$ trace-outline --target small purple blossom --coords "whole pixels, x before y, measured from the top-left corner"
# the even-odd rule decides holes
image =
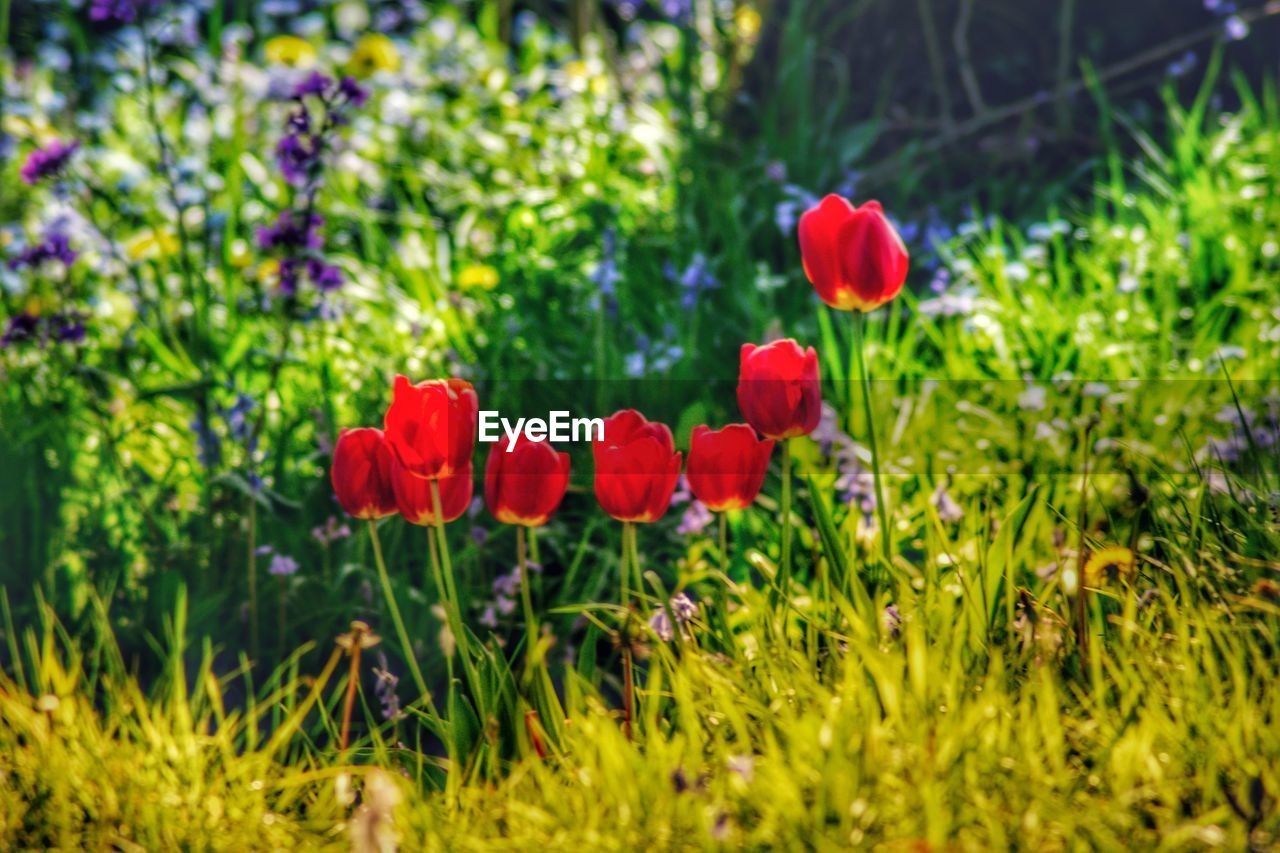
[[[35,337],[39,324],[39,317],[25,312],[9,318],[5,333],[0,339],[0,346],[6,347],[16,343],[23,342]]]
[[[673,617],[682,634],[687,634],[686,626],[697,615],[698,609],[696,604],[685,592],[680,592],[671,598],[667,607],[657,608],[650,617],[648,624],[661,641],[667,642],[674,638],[674,630],[672,624]]]
[[[616,258],[617,240],[615,229],[611,225],[602,232],[601,258],[592,279],[598,288],[602,306],[609,317],[617,317],[618,303],[616,295],[616,284],[622,277],[618,270]]]
[[[699,533],[706,529],[714,519],[714,515],[701,501],[692,500],[682,516],[680,523],[677,528],[677,534],[686,535]]]
[[[280,577],[289,577],[296,573],[301,565],[293,558],[289,556],[277,553],[273,557],[268,569],[269,574]]]
[[[45,179],[55,177],[61,174],[81,144],[78,140],[64,142],[55,139],[43,148],[38,148],[30,153],[20,170],[20,177],[27,185],[34,185]]]
[[[902,621],[901,615],[896,605],[892,603],[884,608],[881,616],[882,626],[888,636],[892,639],[897,639],[899,635]]]
[[[344,282],[341,270],[335,266],[316,259],[309,259],[306,263],[307,276],[315,287],[322,292],[328,292],[341,288]]]
[[[351,536],[351,529],[347,524],[338,520],[334,515],[327,517],[326,525],[313,527],[311,534],[313,538],[322,545],[326,546],[334,542]]]
[[[73,312],[52,315],[49,321],[53,338],[60,343],[80,343],[86,336],[86,329],[81,315]]]
[[[380,648],[377,652],[378,665],[372,669],[376,679],[374,691],[382,710],[383,718],[389,721],[397,721],[404,717],[396,690],[400,678],[389,670],[389,664],[384,652]],[[406,654],[411,654],[412,650],[406,650]]]
[[[333,84],[333,79],[318,71],[313,71],[294,86],[292,97],[298,100],[307,96],[324,96]]]
[[[8,265],[11,270],[15,270],[25,267],[36,267],[48,261],[57,261],[69,266],[78,257],[78,253],[70,247],[69,239],[65,234],[59,231],[52,231],[39,243],[28,248],[15,257],[9,260]]]
[[[1235,41],[1240,41],[1248,37],[1250,30],[1248,23],[1238,15],[1231,15],[1224,23],[1224,34],[1228,40]]]
[[[691,311],[696,307],[699,295],[703,292],[719,286],[719,281],[710,270],[707,259],[703,253],[697,251],[684,271],[679,271],[668,261],[664,271],[668,279],[678,283],[682,291],[681,304],[685,311]]]
[[[339,83],[338,88],[339,94],[346,98],[348,102],[357,107],[363,106],[369,98],[369,91],[363,87],[351,76],[344,76]]]
[[[136,19],[139,11],[137,0],[92,0],[89,10],[89,19],[96,23],[127,25],[133,23]]]
[[[305,249],[318,250],[324,244],[319,229],[324,225],[324,218],[319,214],[311,213],[305,228],[301,217],[292,210],[284,210],[278,216],[276,222],[271,225],[258,228],[256,236],[259,246],[264,249],[275,249],[298,250]]]
[[[929,502],[935,509],[940,520],[944,523],[956,523],[964,517],[964,511],[956,501],[950,496],[945,483],[940,483],[930,497]]]

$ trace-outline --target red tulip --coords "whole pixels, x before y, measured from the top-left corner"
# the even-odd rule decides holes
[[[474,448],[478,407],[478,398],[471,384],[461,379],[430,380],[415,384],[402,375],[397,375],[394,382],[393,401],[386,413],[384,426],[388,441],[398,460],[411,475],[427,478],[445,477],[470,464]]]
[[[782,339],[760,347],[743,343],[740,354],[740,372],[737,396],[739,406],[746,420],[761,434],[770,439],[784,439],[811,433],[818,425],[821,414],[821,394],[817,356],[812,346],[803,351],[793,339]]]
[[[595,493],[602,507],[613,518],[626,522],[653,522],[662,517],[668,508],[680,473],[682,454],[675,452],[671,431],[664,424],[648,421],[636,410],[621,410],[604,421],[603,439],[592,444],[595,467]]]
[[[381,518],[395,513],[396,507],[391,478],[394,458],[384,439],[384,432],[373,427],[342,430],[335,446],[331,471],[331,481],[334,492],[340,504],[346,512],[355,517],[365,519]]]
[[[415,475],[397,462],[393,464],[392,481],[396,507],[402,516],[413,525],[434,526],[436,522],[432,492],[432,481]],[[445,523],[454,521],[466,511],[470,504],[473,492],[473,468],[469,463],[449,475],[437,478],[439,486],[441,508]]]
[[[856,208],[839,196],[831,194],[801,216],[798,227],[799,241],[805,273],[823,302],[836,309],[870,311],[895,298],[905,282],[909,260],[908,253],[900,236],[886,217],[879,202],[871,200]]]
[[[686,475],[692,494],[709,509],[718,512],[745,508],[753,503],[763,484],[774,442],[758,438],[754,429],[746,424],[731,424],[715,432],[705,425],[696,426],[692,433]]]
[[[509,439],[505,438],[493,446],[487,462],[485,474],[485,499],[490,512],[502,523],[535,527],[545,524],[563,499],[569,481],[570,459],[568,453],[558,452],[546,441],[532,441],[521,432],[508,453]]]

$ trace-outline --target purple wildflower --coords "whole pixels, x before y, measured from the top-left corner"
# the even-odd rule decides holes
[[[96,23],[116,24],[125,25],[133,23],[137,17],[138,7],[136,0],[92,0],[89,11],[89,19]]]
[[[292,557],[281,554],[274,554],[268,570],[269,574],[280,577],[289,577],[296,573],[301,565]]]
[[[674,638],[674,631],[672,623],[673,618],[683,634],[687,634],[686,626],[697,614],[697,606],[686,593],[680,592],[670,599],[668,606],[656,609],[651,616],[648,624],[661,641],[667,642]]]
[[[611,225],[605,229],[602,235],[601,258],[593,278],[594,282],[599,289],[601,302],[608,316],[615,317],[618,310],[618,303],[616,295],[616,284],[622,277],[617,268],[616,255],[616,232]]]
[[[300,99],[310,95],[322,96],[333,86],[333,79],[318,71],[314,71],[295,85],[292,96],[296,99]]]
[[[55,139],[43,148],[37,148],[29,154],[20,171],[20,177],[27,185],[33,185],[45,179],[58,176],[65,168],[80,145],[78,140],[64,142]]]
[[[287,182],[295,185],[303,183],[309,175],[317,162],[317,151],[312,137],[291,133],[280,140],[276,147],[276,160]]]
[[[307,249],[318,250],[324,244],[319,230],[324,225],[324,219],[320,214],[312,213],[305,227],[301,221],[302,217],[298,215],[292,210],[283,210],[274,224],[257,229],[257,241],[262,249]]]
[[[327,518],[325,525],[313,527],[311,534],[313,538],[322,545],[327,545],[351,535],[351,529],[346,523],[342,523],[335,516],[331,515]]]
[[[899,610],[895,604],[891,603],[884,608],[881,618],[883,628],[890,639],[897,639],[900,633],[902,619]]]
[[[79,343],[86,337],[86,328],[80,315],[74,312],[54,314],[49,321],[54,339],[61,343]]]
[[[348,102],[357,107],[363,106],[366,102],[369,96],[368,90],[363,87],[351,76],[344,76],[339,83],[338,90],[341,95],[346,98]]]
[[[198,457],[204,468],[209,469],[216,467],[221,459],[221,440],[206,419],[197,414],[189,426],[195,434],[197,442]]]
[[[0,339],[0,346],[6,346],[31,339],[36,333],[39,323],[38,316],[24,312],[9,318],[5,333]]]
[[[693,499],[684,513],[676,532],[682,535],[701,533],[713,520],[715,515],[701,502]]]
[[[59,231],[53,231],[47,235],[43,241],[34,246],[30,247],[9,261],[8,265],[11,270],[16,270],[23,267],[36,267],[47,261],[59,261],[65,265],[69,265],[78,257],[78,253],[70,247],[68,236]]]
[[[665,273],[670,280],[677,281],[682,291],[681,303],[686,312],[695,309],[700,293],[719,286],[719,282],[708,266],[707,259],[703,253],[699,252],[694,255],[689,264],[683,271],[677,271],[673,264],[667,263]]]
[[[380,648],[377,652],[378,665],[372,669],[376,678],[375,694],[381,705],[384,719],[391,721],[396,721],[404,717],[396,691],[399,680],[398,676],[390,672],[387,658]],[[405,650],[408,655],[412,650]]]
[[[326,292],[342,288],[343,280],[341,270],[335,266],[316,259],[309,259],[306,263],[307,276],[318,290]]]
[[[964,515],[962,507],[950,496],[945,483],[939,483],[929,500],[930,504],[934,507],[940,520],[944,523],[954,523],[960,521]]]

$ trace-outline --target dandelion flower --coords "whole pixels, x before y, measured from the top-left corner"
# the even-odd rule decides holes
[[[1134,553],[1127,548],[1116,546],[1109,546],[1094,552],[1085,565],[1084,572],[1084,582],[1086,586],[1097,588],[1109,582],[1119,580],[1127,582],[1133,579],[1137,572],[1137,563]]]
[[[125,242],[123,247],[126,255],[131,261],[138,261],[173,256],[180,250],[180,243],[174,234],[166,229],[147,229],[132,236]]]
[[[457,281],[460,288],[466,290],[476,289],[485,290],[494,290],[500,282],[499,272],[492,266],[485,264],[470,264],[459,272]]]
[[[381,71],[394,72],[400,68],[400,56],[397,49],[391,39],[380,33],[367,33],[358,40],[353,48],[350,64],[352,73],[360,77],[367,77]]]
[[[291,35],[281,35],[269,39],[264,46],[264,54],[267,61],[273,64],[283,65],[296,68],[308,68],[316,61],[317,53],[314,47],[304,39]]]

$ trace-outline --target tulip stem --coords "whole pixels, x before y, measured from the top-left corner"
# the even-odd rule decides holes
[[[525,655],[527,672],[533,671],[535,647],[538,635],[538,625],[532,602],[528,562],[526,554],[526,527],[518,524],[516,529],[518,565],[520,574],[521,595],[527,634]]]
[[[718,541],[722,573],[727,581],[729,573],[729,558],[727,544],[727,512],[723,511],[718,514]]]
[[[783,600],[785,624],[785,610],[789,599],[789,589],[792,572],[791,533],[791,511],[792,497],[791,452],[789,439],[781,439],[781,473],[782,485],[781,508],[781,552],[780,559],[781,567],[776,588]]]
[[[636,591],[638,596],[643,600],[644,592],[644,581],[642,567],[638,550],[638,533],[635,523],[629,523],[629,544],[631,555],[630,560],[633,572]]]
[[[888,509],[884,497],[880,461],[871,398],[871,390],[866,363],[865,348],[865,312],[855,311],[853,317],[854,323],[855,351],[865,418],[867,423],[868,442],[871,450],[873,480],[879,519],[881,544],[887,570],[892,570],[892,550],[891,533],[888,522]]]
[[[722,577],[721,581],[716,587],[717,604],[716,608],[723,631],[726,647],[730,649],[732,637],[728,619],[728,587],[731,582],[729,574],[730,566],[727,531],[727,511],[718,512],[718,539]]]
[[[479,686],[476,674],[473,669],[469,648],[469,643],[461,617],[460,604],[454,580],[448,546],[438,479],[429,480],[433,506],[434,523],[438,541],[440,564],[438,581],[442,594],[450,629],[454,636],[459,654],[473,690],[478,690]]]
[[[421,695],[429,704],[431,700],[424,677],[421,671],[396,601],[386,567],[375,520],[368,518],[368,527],[381,587],[405,658]]]
[[[621,548],[619,560],[619,570],[621,585],[621,603],[624,610],[629,606],[630,596],[629,586],[630,580],[628,533],[631,523],[623,521],[621,540]]]

